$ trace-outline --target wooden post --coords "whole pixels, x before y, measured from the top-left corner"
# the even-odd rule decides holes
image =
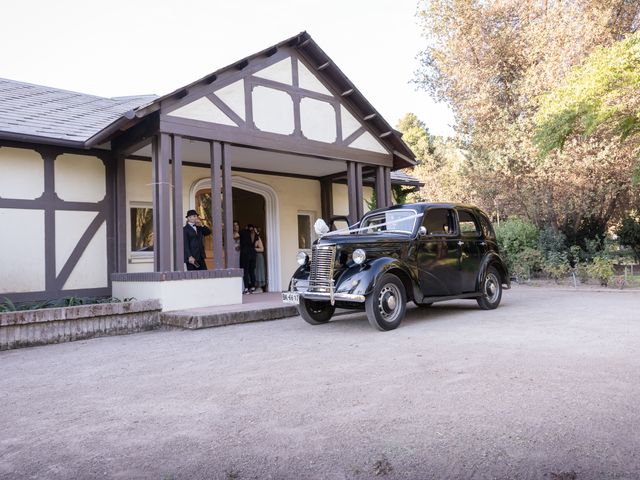
[[[126,168],[124,155],[118,154],[115,160],[116,166],[116,190],[115,194],[116,224],[116,273],[127,273],[127,230],[126,189]]]
[[[213,249],[213,255],[214,269],[222,269],[224,264],[223,253],[223,244],[222,227],[223,223],[221,191],[222,189],[222,174],[221,170],[222,152],[221,144],[218,142],[210,142],[211,178],[211,201],[212,223]]]
[[[349,224],[352,225],[357,221],[357,205],[356,178],[356,166],[355,162],[347,161],[347,182],[349,214],[348,216],[349,220]]]
[[[386,197],[385,199],[386,205],[384,206],[389,206],[393,205],[393,199],[391,181],[391,167],[384,167],[384,177]]]
[[[356,201],[356,213],[357,219],[355,220],[362,218],[363,214],[363,180],[362,163],[355,163],[355,172],[356,174],[355,179]]]
[[[182,170],[182,137],[176,134],[173,138],[172,161],[173,197],[173,233],[174,237],[173,248],[173,271],[184,271],[185,267],[184,257],[183,234],[183,229],[185,221],[182,197],[182,185],[183,181]]]
[[[170,188],[168,174],[169,168],[170,138],[168,134],[162,133],[155,137],[152,146],[153,179],[152,191],[153,189],[153,221],[154,243],[154,268],[156,272],[162,272],[171,270],[171,256],[170,239],[171,235],[170,220]]]
[[[223,206],[224,215],[225,259],[225,264],[226,268],[239,268],[239,265],[230,265],[231,258],[234,258],[235,243],[233,237],[233,211],[232,188],[231,163],[230,159],[227,153],[226,145],[224,143],[221,145],[222,167]]]
[[[377,166],[376,169],[375,190],[376,196],[376,207],[379,208],[386,207],[387,205],[385,185],[385,172],[383,166]]]

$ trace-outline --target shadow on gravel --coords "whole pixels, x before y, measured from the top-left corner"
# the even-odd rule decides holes
[[[411,326],[418,323],[444,321],[451,322],[459,320],[473,312],[482,312],[477,305],[475,300],[468,301],[446,302],[432,305],[431,307],[423,308],[416,307],[412,302],[408,303],[407,310],[405,318],[402,322],[401,327]],[[362,311],[341,310],[336,313],[329,324],[343,329],[347,328],[357,330],[368,330],[372,328],[367,321],[366,313]],[[484,314],[491,315],[487,310]]]

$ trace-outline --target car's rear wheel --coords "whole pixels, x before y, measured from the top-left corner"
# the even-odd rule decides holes
[[[488,269],[480,286],[480,292],[481,296],[477,298],[477,302],[481,309],[488,310],[497,308],[500,303],[502,294],[502,286],[501,277],[496,268],[491,265]]]
[[[329,302],[308,300],[301,297],[298,310],[301,317],[308,323],[312,325],[318,325],[328,323],[335,311],[335,307]]]
[[[368,320],[372,326],[382,331],[386,331],[394,329],[398,327],[405,315],[406,309],[406,293],[403,285],[400,279],[392,274],[384,274],[376,283],[372,293],[368,296],[365,302],[365,307]]]

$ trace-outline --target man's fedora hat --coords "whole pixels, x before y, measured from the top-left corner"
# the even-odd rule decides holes
[[[190,209],[192,210],[188,210],[186,214],[186,218],[187,218],[192,215],[196,215],[197,216],[198,214],[196,210]]]

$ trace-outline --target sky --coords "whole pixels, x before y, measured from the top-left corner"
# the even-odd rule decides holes
[[[418,0],[115,0],[106,1],[84,0],[22,0],[6,2],[2,7],[3,27],[0,31],[0,77],[107,97],[147,94],[163,95],[192,82],[218,69],[304,31],[311,36],[392,126],[407,112],[414,112],[435,135],[453,135],[454,116],[446,105],[435,103],[428,94],[410,83],[419,65],[416,56],[425,45],[415,16]]]

